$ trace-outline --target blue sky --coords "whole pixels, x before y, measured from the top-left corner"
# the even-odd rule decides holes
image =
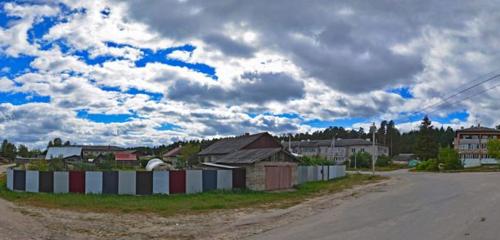
[[[281,9],[279,1],[262,4],[255,2],[217,4],[201,1],[145,2],[139,5],[133,1],[115,2],[90,0],[71,3],[53,2],[9,1],[0,3],[0,107],[9,118],[0,124],[0,134],[22,142],[23,138],[14,131],[7,131],[25,125],[29,115],[35,116],[48,127],[32,125],[32,132],[47,132],[40,136],[40,145],[47,138],[63,134],[69,138],[91,143],[139,144],[162,144],[180,139],[205,138],[236,135],[246,132],[270,131],[275,134],[312,131],[333,126],[352,128],[363,127],[382,120],[394,120],[403,131],[409,131],[428,111],[436,125],[459,127],[479,123],[489,126],[496,126],[497,92],[493,90],[467,101],[460,95],[448,100],[447,104],[439,104],[442,98],[450,94],[450,86],[465,87],[485,71],[493,69],[499,58],[500,49],[471,35],[472,30],[483,33],[492,31],[469,21],[475,18],[494,23],[481,13],[483,1],[476,2],[457,14],[438,8],[417,11],[413,3],[402,4],[401,8],[412,15],[388,13],[382,2],[375,7],[368,3],[340,5],[334,2],[288,3],[289,11],[268,12],[268,9]],[[54,116],[65,121],[59,124],[48,124]],[[219,12],[234,12],[238,14],[221,17]],[[327,14],[317,11],[318,7],[329,10]],[[441,18],[428,17],[429,11]],[[438,1],[426,0],[430,6]],[[476,88],[466,94],[482,91]],[[127,136],[114,136],[119,131]],[[196,12],[196,6],[206,10]],[[436,105],[431,110],[422,107]],[[489,16],[499,15],[495,10]],[[317,29],[313,35],[308,29]]]

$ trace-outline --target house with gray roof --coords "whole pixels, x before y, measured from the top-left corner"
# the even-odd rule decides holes
[[[47,153],[45,157],[46,160],[50,160],[56,158],[61,158],[65,160],[81,161],[83,159],[82,148],[83,147],[69,146],[64,146],[62,147],[49,147],[47,151]]]
[[[290,152],[306,156],[314,156],[323,157],[329,160],[340,162],[344,162],[349,160],[350,156],[359,152],[366,152],[371,155],[382,156],[382,155],[389,156],[389,148],[378,143],[374,149],[371,141],[363,139],[332,139],[330,140],[310,140],[286,142],[287,141],[282,142],[283,146],[289,149]]]
[[[297,159],[289,152],[272,136],[265,132],[251,135],[247,134],[237,137],[223,139],[218,141],[201,151],[198,155],[200,162],[207,163],[212,166],[227,166],[243,168],[245,169],[246,176],[245,176],[247,188],[254,190],[268,190],[285,189],[290,188],[297,184],[296,167],[297,169]]]

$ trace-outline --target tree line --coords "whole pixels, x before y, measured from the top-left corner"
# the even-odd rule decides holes
[[[416,154],[423,160],[437,157],[438,149],[452,146],[455,132],[451,127],[444,128],[442,127],[438,128],[433,126],[431,120],[425,115],[418,129],[402,133],[397,129],[393,120],[383,120],[377,128],[376,133],[376,142],[390,148],[390,157],[403,153],[412,153]],[[292,141],[311,140],[328,140],[334,137],[345,139],[359,138],[364,139],[372,139],[371,129],[367,131],[363,128],[353,129],[346,129],[342,127],[332,126],[319,131],[276,136],[276,139],[280,141],[288,141],[290,138]],[[129,150],[138,150],[144,154],[161,157],[161,155],[179,146],[183,146],[187,145],[194,146],[198,149],[203,149],[222,138],[184,141],[178,141],[171,144],[151,147],[137,147],[129,148]],[[39,150],[30,150],[24,145],[17,146],[4,139],[0,151],[0,155],[9,159],[13,159],[17,156],[26,157],[33,157],[44,153]],[[71,146],[70,141],[64,141],[60,138],[56,138],[48,143],[47,147],[58,146]]]

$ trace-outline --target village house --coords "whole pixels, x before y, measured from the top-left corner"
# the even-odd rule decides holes
[[[117,146],[105,145],[74,145],[74,147],[81,147],[82,149],[83,158],[87,159],[90,158],[95,158],[100,155],[114,154],[116,152],[123,151],[126,149]]]
[[[465,167],[471,167],[492,164],[498,164],[497,160],[493,158],[488,155],[487,144],[490,139],[500,139],[500,130],[492,128],[483,127],[479,125],[468,128],[462,128],[455,133],[454,146],[455,150],[457,151],[462,162]]]
[[[314,140],[294,141],[288,142],[284,141],[282,142],[283,146],[289,148],[290,152],[304,156],[317,157],[322,157],[329,160],[334,160],[335,162],[342,163],[349,160],[352,155],[361,152],[366,152],[371,155],[382,156],[382,155],[389,156],[389,148],[380,144],[376,144],[375,150],[372,142],[364,139],[336,139],[334,140]]]
[[[180,156],[181,152],[182,146],[179,146],[169,151],[164,154],[163,153],[162,159],[166,162],[173,164],[175,164],[175,163]]]
[[[136,154],[132,152],[124,151],[120,152],[116,152],[114,153],[115,159],[116,164],[119,165],[135,166],[139,164],[139,162]]]
[[[83,160],[82,147],[72,146],[65,146],[61,147],[49,147],[45,156],[45,160],[49,160],[57,158],[61,158],[66,161],[81,161]]]
[[[203,150],[198,154],[199,160],[207,166],[220,167],[228,166],[228,168],[237,167],[245,169],[246,174],[245,179],[247,188],[258,191],[265,190],[287,189],[297,184],[297,178],[296,174],[297,164],[297,159],[285,149],[282,146],[274,137],[266,132],[252,135],[248,134],[239,137],[223,139],[216,142]]]

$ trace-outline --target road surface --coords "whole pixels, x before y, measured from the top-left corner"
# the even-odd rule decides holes
[[[332,208],[326,209],[321,213],[269,231],[252,237],[249,239],[285,239],[289,240],[316,239],[364,239],[382,239],[386,240],[397,239],[413,240],[452,239],[500,239],[500,173],[455,173],[451,174],[419,173],[410,173],[402,171],[389,173],[395,179],[394,183],[383,187],[381,191],[369,193],[351,201]]]

